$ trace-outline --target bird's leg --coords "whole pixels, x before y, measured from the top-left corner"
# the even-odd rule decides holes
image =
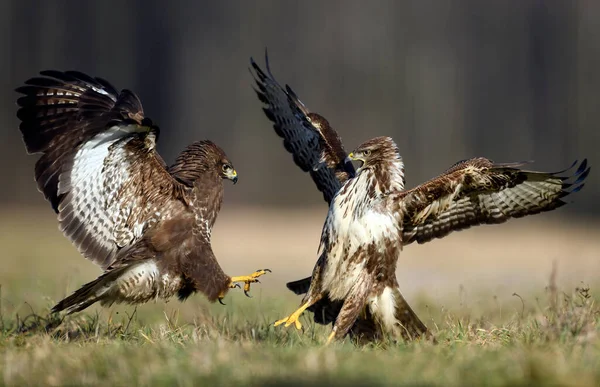
[[[302,325],[299,320],[299,318],[304,311],[311,306],[317,302],[322,298],[322,295],[317,295],[319,296],[309,298],[309,300],[299,307],[295,312],[288,316],[282,319],[275,322],[273,326],[277,326],[285,323],[285,327],[289,326],[293,323],[298,330],[302,329]]]
[[[327,340],[326,344],[330,344],[331,341],[335,339],[341,339],[346,335],[360,315],[365,309],[368,296],[371,290],[371,282],[370,277],[356,283],[348,296],[346,297],[334,324],[333,329]]]
[[[239,287],[238,282],[244,282],[244,287],[243,287],[245,295],[249,297],[248,291],[250,290],[250,283],[259,283],[258,277],[272,271],[269,269],[261,269],[263,270],[258,270],[250,275],[242,276],[231,277],[229,288]]]
[[[328,337],[326,344],[326,346],[328,345],[332,342],[335,337],[336,333],[336,329],[334,328]]]

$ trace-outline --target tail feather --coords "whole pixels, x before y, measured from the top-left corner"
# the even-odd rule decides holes
[[[286,283],[287,288],[293,292],[297,295],[299,295],[307,293],[309,289],[312,277],[309,277]]]
[[[343,305],[344,300],[331,300],[326,294],[322,299],[307,309],[314,313],[314,321],[319,324],[326,325],[330,324],[335,322],[340,311]]]
[[[84,285],[72,294],[59,302],[52,308],[51,312],[54,313],[65,311],[67,315],[80,311],[99,301],[104,303],[107,293],[115,279],[122,273],[122,270],[115,270],[103,274],[95,280]]]

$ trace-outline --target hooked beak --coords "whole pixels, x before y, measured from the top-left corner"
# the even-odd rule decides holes
[[[237,171],[234,169],[232,169],[231,172],[230,172],[226,174],[226,178],[232,181],[234,185],[237,183],[238,179]]]
[[[349,153],[346,159],[346,162],[358,161],[361,163],[361,167],[365,161],[362,157],[358,157],[353,153],[355,152],[351,152],[350,155]]]

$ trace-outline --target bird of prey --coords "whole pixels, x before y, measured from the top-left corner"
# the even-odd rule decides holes
[[[266,73],[251,58],[251,72],[256,81],[258,98],[266,105],[264,111],[297,165],[310,174],[329,206],[321,236],[318,258],[311,277],[288,283],[288,288],[298,294],[305,294],[299,309],[274,325],[302,327],[298,319],[305,310],[314,312],[314,322],[334,325],[327,342],[343,338],[347,334],[368,341],[382,339],[387,337],[409,339],[429,334],[428,330],[410,307],[400,292],[395,274],[399,255],[403,247],[415,242],[420,244],[475,225],[501,223],[511,219],[553,210],[565,204],[562,198],[581,189],[590,170],[585,159],[571,176],[560,176],[564,172],[548,173],[519,169],[524,163],[495,163],[485,158],[474,158],[458,162],[439,176],[411,189],[405,189],[404,165],[397,146],[390,137],[379,137],[366,141],[349,154],[345,152],[341,139],[325,118],[308,110],[289,86],[281,87],[273,77],[266,57]],[[350,161],[360,161],[360,166],[356,171]]]
[[[55,305],[52,312],[65,311],[69,314],[80,311],[97,302],[106,307],[114,303],[142,303],[160,298],[167,300],[176,294],[182,301],[195,292],[202,292],[210,301],[221,300],[229,289],[243,284],[246,295],[252,284],[268,270],[260,270],[250,275],[231,277],[223,272],[211,248],[211,231],[222,203],[225,178],[237,183],[237,172],[223,150],[211,141],[197,141],[183,150],[173,165],[167,166],[155,149],[160,130],[144,113],[140,100],[134,93],[126,89],[119,92],[105,80],[74,71],[63,72],[51,70],[41,72],[42,77],[31,78],[15,90],[23,95],[17,100],[21,131],[28,154],[42,153],[35,166],[35,178],[38,187],[57,214],[60,229],[85,257],[101,267],[104,273]]]

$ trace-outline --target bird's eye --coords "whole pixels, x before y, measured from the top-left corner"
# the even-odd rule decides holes
[[[368,149],[363,151],[364,156],[368,156],[366,157],[370,156],[371,152],[372,151]]]
[[[225,173],[226,172],[230,170],[231,170],[232,167],[228,164],[224,164],[222,167],[222,169]]]

